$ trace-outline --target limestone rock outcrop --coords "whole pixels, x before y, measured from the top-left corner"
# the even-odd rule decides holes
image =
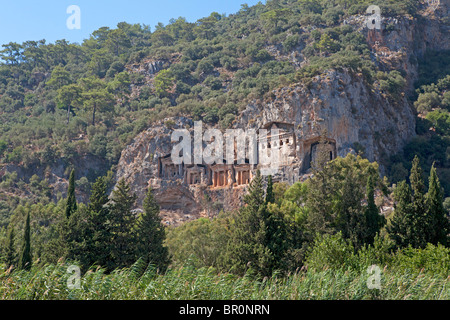
[[[393,154],[402,148],[405,142],[415,135],[415,122],[414,111],[405,97],[398,101],[393,102],[379,92],[373,91],[364,81],[362,75],[352,74],[348,71],[329,70],[325,74],[315,77],[309,86],[300,84],[293,86],[281,88],[274,92],[274,99],[267,104],[263,102],[250,105],[243,111],[236,127],[250,126],[255,128],[272,121],[290,122],[294,125],[297,141],[306,141],[319,137],[325,129],[328,137],[336,141],[337,156],[344,156],[348,153],[362,151],[369,160],[382,163],[389,154]],[[299,149],[299,158],[303,160],[301,154]]]
[[[435,8],[425,8],[420,18],[405,17],[383,19],[383,29],[373,35],[364,29],[364,16],[353,16],[343,22],[361,31],[367,38],[371,51],[371,58],[379,70],[388,72],[395,69],[404,70],[407,83],[403,94],[395,98],[382,91],[377,83],[367,83],[363,75],[344,68],[330,69],[315,77],[308,84],[298,83],[280,88],[272,92],[271,98],[265,101],[255,100],[248,104],[233,124],[234,128],[258,130],[271,123],[278,123],[290,125],[295,137],[294,141],[286,139],[285,143],[292,147],[290,163],[282,165],[273,180],[291,183],[305,179],[314,156],[314,149],[320,136],[325,133],[330,145],[330,158],[360,152],[371,161],[377,161],[383,174],[385,163],[389,156],[398,152],[415,134],[415,112],[407,98],[418,75],[418,59],[428,50],[446,50],[450,48],[449,25],[441,19],[448,19],[450,0],[441,0]],[[123,178],[129,183],[138,196],[137,207],[141,206],[147,188],[151,187],[160,206],[163,219],[167,224],[177,224],[195,218],[217,214],[221,209],[232,210],[240,207],[247,187],[243,182],[251,172],[241,176],[237,168],[228,168],[215,172],[209,167],[204,167],[192,175],[188,175],[186,166],[175,166],[166,172],[162,164],[171,152],[173,144],[170,140],[172,130],[178,128],[189,129],[192,133],[193,121],[187,118],[179,117],[160,122],[138,135],[123,152],[117,168],[117,180]],[[227,174],[235,175],[233,182],[227,183]],[[202,178],[203,172],[210,177]]]

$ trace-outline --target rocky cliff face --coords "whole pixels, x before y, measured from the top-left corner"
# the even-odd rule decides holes
[[[251,128],[258,129],[269,122],[280,122],[292,124],[296,138],[296,159],[291,165],[281,166],[275,180],[291,183],[301,180],[311,156],[306,156],[312,140],[316,139],[326,130],[328,138],[335,143],[337,156],[344,156],[350,152],[362,151],[368,159],[382,164],[386,157],[397,152],[415,133],[415,119],[413,110],[404,96],[398,101],[392,101],[380,92],[369,87],[364,81],[362,75],[353,74],[348,71],[331,70],[314,78],[310,85],[298,84],[279,89],[273,93],[274,98],[266,103],[250,103],[235,123],[235,127],[246,130]],[[123,152],[117,168],[117,179],[126,179],[138,196],[138,207],[142,204],[147,188],[151,187],[160,206],[163,219],[168,224],[177,224],[192,219],[217,213],[220,209],[231,210],[240,206],[247,186],[215,188],[203,183],[188,184],[184,177],[160,178],[159,160],[171,153],[174,143],[170,141],[172,130],[190,128],[192,138],[193,121],[184,117],[160,122],[139,135],[134,140]]]
[[[333,144],[337,156],[344,156],[350,152],[361,152],[371,161],[378,161],[383,172],[383,164],[389,156],[401,150],[405,143],[415,135],[415,112],[406,97],[418,75],[417,61],[428,49],[445,50],[450,48],[449,26],[441,21],[449,16],[450,0],[440,1],[440,6],[426,8],[420,18],[405,17],[397,19],[391,18],[382,20],[384,27],[372,42],[368,33],[364,28],[365,17],[352,17],[344,22],[362,31],[368,38],[372,52],[372,59],[380,70],[387,71],[402,68],[406,73],[407,83],[404,94],[394,100],[380,90],[379,86],[366,84],[362,74],[354,74],[348,70],[329,70],[313,78],[310,84],[297,83],[274,91],[269,101],[255,101],[249,104],[234,123],[235,128],[247,129],[252,128],[257,129],[268,123],[275,122],[287,123],[293,126],[296,141],[295,152],[295,160],[288,166],[283,166],[276,180],[291,182],[302,180],[311,160],[313,143],[324,132]],[[203,183],[187,184],[185,178],[179,177],[167,179],[160,176],[159,159],[170,153],[173,145],[170,140],[172,130],[176,128],[192,128],[194,122],[185,118],[178,118],[170,126],[161,122],[137,136],[134,140],[123,152],[117,168],[117,179],[124,178],[138,195],[138,206],[142,205],[142,200],[148,187],[152,187],[162,210],[161,213],[165,222],[169,224],[176,224],[188,220],[217,213],[220,209],[231,210],[240,206],[246,186],[214,188]]]
[[[308,86],[298,84],[280,89],[274,92],[275,98],[266,104],[262,103],[249,105],[238,120],[237,127],[259,127],[265,123],[273,121],[289,122],[294,124],[297,141],[308,141],[318,137],[326,130],[328,138],[335,140],[338,156],[344,156],[350,152],[364,151],[364,156],[371,161],[383,162],[383,158],[400,150],[405,142],[415,134],[415,120],[413,110],[404,96],[399,102],[392,102],[380,92],[372,91],[364,82],[361,75],[355,75],[345,71],[331,70],[314,78],[312,83]]]
[[[66,161],[59,159],[54,162],[52,166],[42,167],[34,168],[36,167],[25,168],[22,166],[13,164],[9,164],[0,168],[0,178],[7,172],[11,173],[15,172],[19,180],[29,181],[32,176],[37,175],[41,180],[45,179],[48,183],[52,190],[51,195],[51,200],[56,202],[61,198],[67,197],[68,177],[70,173]],[[106,174],[104,161],[94,156],[84,156],[74,160],[71,167],[76,168],[75,177],[77,181],[81,177],[95,176],[101,174]],[[77,201],[85,203],[89,202],[89,192],[88,188],[85,189],[78,186],[76,194]],[[14,190],[14,195],[24,198],[31,199],[34,194],[28,190]]]
[[[169,225],[176,225],[182,222],[204,216],[216,215],[221,209],[230,210],[238,207],[245,190],[245,186],[237,188],[228,187],[212,189],[204,183],[192,184],[187,184],[181,175],[169,178],[161,178],[159,173],[160,159],[170,154],[174,145],[171,141],[171,135],[174,129],[189,129],[192,137],[194,123],[191,119],[179,118],[162,121],[137,136],[131,144],[124,149],[117,167],[117,179],[125,179],[137,196],[137,207],[141,206],[148,188],[152,188],[155,197],[161,208],[161,215],[165,223]]]

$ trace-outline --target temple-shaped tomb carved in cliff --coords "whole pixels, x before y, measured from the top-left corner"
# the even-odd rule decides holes
[[[251,164],[247,157],[243,163],[238,162],[235,156],[233,163],[227,163],[225,159],[219,164],[215,163],[211,165],[205,164],[174,164],[171,159],[171,154],[166,154],[158,159],[158,175],[160,179],[173,180],[181,179],[185,185],[204,185],[213,188],[238,187],[248,185],[252,179],[255,168],[261,169],[270,166],[276,166],[279,168],[292,168],[287,171],[293,181],[299,178],[298,176],[308,171],[319,158],[326,161],[335,159],[337,155],[336,140],[326,137],[315,136],[304,139],[295,135],[294,124],[283,122],[272,121],[264,125],[258,130],[261,134],[261,129],[265,129],[266,135],[259,135],[257,147],[258,164]],[[270,160],[266,163],[261,163],[261,157],[263,155]],[[271,158],[271,152],[277,152],[279,157]],[[237,157],[237,147],[234,143],[235,154]],[[276,179],[282,179],[281,175]],[[274,128],[278,130],[275,134]]]
[[[191,165],[186,167],[185,170],[185,176],[184,178],[186,183],[190,185],[201,184],[199,183],[206,184],[207,182],[207,173],[206,166],[201,164],[194,164],[196,165]]]
[[[251,180],[252,176],[252,165],[248,163],[240,164],[215,164],[210,166],[211,186],[212,188],[227,187],[232,186],[236,187],[249,184]]]
[[[315,137],[310,139],[303,141],[303,152],[302,171],[305,172],[312,167],[315,162],[320,158],[324,161],[330,161],[336,158],[337,154],[336,142],[334,139],[318,137]]]
[[[234,185],[237,186],[248,185],[252,178],[251,165],[249,164],[239,164],[234,167],[235,176],[235,180]]]
[[[209,167],[211,180],[211,187],[213,188],[230,186],[234,183],[233,174],[233,165],[227,164],[214,164]]]
[[[174,164],[171,159],[171,156],[172,155],[168,154],[158,159],[158,174],[160,178],[171,179],[182,179],[184,175],[184,165],[182,164]]]
[[[295,161],[296,155],[296,137],[294,131],[294,125],[290,123],[282,122],[277,122],[273,121],[264,125],[259,129],[263,129],[267,130],[267,135],[264,139],[260,137],[258,145],[259,151],[260,156],[262,152],[266,152],[267,156],[270,157],[272,151],[277,151],[279,155],[278,162],[278,166],[286,166],[290,165]],[[276,130],[274,129],[278,129],[278,136],[272,136],[272,130]]]

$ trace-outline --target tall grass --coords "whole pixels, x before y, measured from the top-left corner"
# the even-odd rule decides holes
[[[261,300],[279,299],[283,300],[294,299],[396,299],[425,299],[430,300],[439,299],[446,300],[450,299],[450,277],[419,272],[413,273],[384,270],[381,276],[381,289],[368,289],[367,284],[368,274],[347,270],[340,270],[303,271],[283,277],[277,276],[261,279],[249,273],[242,277],[227,273],[219,273],[213,268],[194,269],[188,266],[168,270],[164,275],[160,274],[151,266],[142,268],[138,263],[132,267],[107,274],[101,269],[92,270],[82,275],[79,289],[68,289],[67,281],[71,274],[67,273],[68,264],[60,264],[43,267],[34,267],[29,271],[15,271],[11,273],[3,270],[0,274],[0,299],[29,299],[50,300],[54,299],[107,300],[139,300],[144,299],[181,300],[201,300],[205,299],[222,300],[256,299]]]

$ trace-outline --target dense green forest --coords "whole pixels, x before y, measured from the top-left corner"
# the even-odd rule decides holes
[[[380,215],[374,190],[379,189],[386,193],[392,191],[379,176],[377,164],[350,154],[346,157],[318,164],[313,179],[291,185],[273,183],[269,175],[265,189],[259,171],[252,181],[244,201],[246,205],[236,212],[225,212],[213,219],[202,218],[168,230],[162,225],[158,207],[150,189],[144,201],[144,210],[136,220],[131,209],[135,196],[121,179],[109,202],[106,191],[108,180],[101,176],[94,184],[89,205],[74,203],[70,196],[57,205],[19,207],[17,212],[25,222],[20,231],[10,227],[3,251],[3,270],[0,274],[0,296],[4,299],[282,299],[448,299],[450,292],[448,280],[450,260],[448,211],[443,207],[443,194],[435,168],[431,169],[429,183],[425,183],[418,157],[414,158],[410,175],[411,184],[402,181],[393,191],[397,203],[394,215],[387,219]],[[368,287],[367,268],[373,265],[379,267],[380,287],[376,289]],[[72,264],[80,267],[79,287],[74,289],[67,285]],[[38,214],[54,215],[52,225],[39,225]],[[20,238],[20,248],[15,242]],[[30,223],[30,212],[34,218]]]
[[[246,299],[250,298],[309,299],[448,299],[450,295],[448,279],[450,262],[449,233],[450,191],[450,76],[448,52],[428,52],[419,60],[419,78],[409,98],[417,111],[417,135],[397,155],[392,155],[387,164],[387,177],[381,179],[378,164],[353,155],[318,164],[309,180],[291,185],[271,182],[270,177],[256,176],[250,184],[244,207],[236,212],[222,212],[213,219],[199,219],[176,228],[163,227],[152,191],[148,190],[142,213],[133,212],[135,197],[128,185],[120,180],[110,198],[115,167],[123,149],[140,132],[163,118],[182,115],[227,129],[247,104],[254,99],[271,99],[271,90],[297,82],[305,82],[326,69],[343,68],[363,75],[368,86],[378,85],[394,101],[405,83],[404,69],[381,73],[372,61],[365,37],[342,21],[350,15],[364,14],[369,4],[378,4],[388,16],[408,15],[416,17],[419,6],[417,0],[277,0],[250,6],[243,4],[239,12],[227,16],[216,13],[192,23],[183,18],[172,19],[168,25],[159,24],[152,30],[149,26],[122,22],[114,29],[100,28],[80,45],[62,40],[47,44],[44,40],[4,44],[0,53],[0,166],[13,165],[37,173],[23,180],[15,171],[0,177],[0,298],[5,299],[135,299]],[[70,181],[66,197],[52,194],[45,173],[61,162]],[[369,290],[366,285],[367,267],[374,264],[382,268],[382,290]],[[81,291],[66,288],[67,267],[72,264],[80,266],[82,272]],[[102,163],[102,170],[92,170],[85,176],[78,176],[77,163],[86,157]],[[385,218],[378,214],[383,196],[395,198],[395,212]],[[145,75],[135,70],[150,63],[159,63],[161,71]],[[286,58],[299,51],[307,59],[302,67]],[[87,203],[77,203],[74,193],[81,190],[91,195]]]

